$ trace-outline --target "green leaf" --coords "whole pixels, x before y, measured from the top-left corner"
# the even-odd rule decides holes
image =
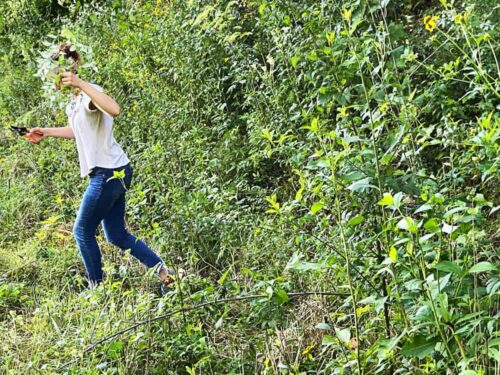
[[[427,340],[425,336],[421,335],[417,335],[417,336],[413,338],[412,342],[406,344],[402,347],[401,352],[402,355],[408,357],[416,357],[422,359],[431,354],[433,351],[437,341],[434,339]]]
[[[299,271],[308,271],[321,270],[329,267],[328,264],[322,263],[307,262],[301,261],[297,261],[287,266],[288,269],[293,269]]]
[[[295,55],[290,58],[290,62],[294,69],[296,69],[298,65],[298,63],[300,60],[300,56]]]
[[[364,192],[369,190],[370,189],[377,189],[378,191],[378,187],[375,186],[370,184],[372,178],[371,177],[367,177],[367,178],[362,179],[353,183],[346,188],[354,192]]]
[[[418,240],[420,244],[423,244],[436,235],[436,233],[432,233],[425,235],[421,237],[420,236]]]
[[[381,311],[384,306],[384,305],[386,302],[388,297],[383,297],[376,299],[374,305],[375,312],[378,313]]]
[[[363,215],[359,215],[353,218],[348,221],[347,225],[352,227],[357,225],[363,222],[365,219]]]
[[[270,131],[267,129],[263,129],[261,133],[262,133],[263,138],[267,139],[268,141],[272,143],[273,141],[274,131]]]
[[[444,218],[446,219],[455,214],[456,213],[464,211],[468,209],[468,207],[464,206],[459,206],[461,207],[456,207],[450,210],[445,213]]]
[[[310,125],[308,127],[307,125],[302,127],[302,128],[310,130],[312,132],[317,132],[319,129],[318,122],[318,118],[316,117],[314,117],[311,121]]]
[[[479,273],[491,271],[497,271],[497,267],[491,263],[489,262],[480,262],[473,266],[469,271],[471,273]]]
[[[61,32],[61,36],[62,36],[66,38],[71,41],[74,41],[76,39],[74,35],[71,31],[67,29],[63,29]]]
[[[421,206],[414,212],[417,213],[424,212],[432,209],[432,206],[428,204],[425,204]]]
[[[424,227],[426,229],[431,232],[436,233],[440,232],[439,221],[437,218],[431,218],[425,222]]]
[[[318,60],[318,55],[316,51],[312,51],[308,53],[307,52],[306,58],[307,56],[307,59],[311,61],[315,61]]]
[[[434,318],[433,319],[433,314],[431,309],[429,305],[424,305],[419,307],[414,316],[415,321],[426,322],[432,322]]]
[[[493,111],[487,115],[487,116],[480,119],[478,119],[479,125],[482,127],[489,129],[491,124],[492,114],[493,116]]]
[[[338,343],[338,339],[336,337],[329,335],[324,335],[322,341],[322,345],[333,345]]]
[[[412,233],[416,233],[418,232],[418,228],[411,217],[403,217],[397,224],[397,226],[399,229],[406,230]]]
[[[215,7],[210,6],[206,6],[203,10],[196,18],[192,23],[193,26],[195,26],[201,23],[207,19],[209,17],[210,13],[214,8]]]
[[[324,207],[324,203],[323,201],[319,201],[315,203],[314,203],[310,210],[311,214],[315,214]]]
[[[125,169],[123,169],[119,171],[113,171],[113,176],[107,179],[107,182],[114,179],[123,179],[125,176]]]
[[[451,319],[451,315],[449,310],[449,306],[448,297],[446,293],[439,293],[436,298],[437,307],[436,310],[438,317],[442,318],[446,323],[450,322]]]
[[[287,294],[284,290],[280,289],[276,291],[275,292],[273,296],[273,301],[279,304],[283,304],[288,302],[289,300],[289,298]]]
[[[113,359],[117,359],[121,350],[122,350],[124,345],[123,344],[121,341],[113,341],[109,346],[106,353],[107,353],[108,356]]]
[[[278,202],[277,203],[277,198],[276,194],[273,194],[273,195],[269,197],[269,196],[264,199],[271,205],[271,206],[276,213],[279,210],[280,206]]]
[[[346,328],[341,330],[335,329],[337,336],[342,343],[347,344],[349,341],[351,337],[350,329],[348,328]]]
[[[296,193],[295,200],[297,201],[301,201],[303,194],[304,189],[302,186]]]
[[[218,281],[218,284],[221,285],[224,283],[228,275],[231,268],[228,268],[223,274]]]
[[[260,4],[259,9],[259,13],[261,17],[264,17],[264,12],[267,5],[267,2],[264,2]]]
[[[326,34],[326,38],[329,44],[333,43],[333,40],[334,42],[336,36],[335,32],[327,32]]]
[[[222,325],[224,320],[224,315],[220,317],[215,324],[214,328],[217,329],[218,329],[223,326]]]
[[[446,261],[442,261],[436,265],[436,269],[440,270],[439,271],[455,273],[456,274],[460,274],[462,273],[462,269],[455,263],[450,261],[444,260]]]
[[[383,197],[378,203],[378,205],[385,206],[391,205],[394,203],[393,196],[389,193],[385,193],[384,192]]]
[[[500,337],[498,337],[493,339],[488,342],[488,346],[499,346],[500,344]]]
[[[448,273],[441,277],[437,280],[434,280],[434,276],[432,273],[427,279],[427,284],[433,298],[437,297],[439,293],[445,289],[449,283],[452,273]]]
[[[324,330],[330,330],[331,328],[329,324],[322,322],[317,324],[316,324],[315,328],[317,329]]]
[[[398,254],[397,249],[393,246],[391,246],[389,253],[389,257],[392,262],[396,262],[398,258]]]

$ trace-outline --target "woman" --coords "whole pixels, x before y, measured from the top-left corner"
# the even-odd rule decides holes
[[[80,62],[79,52],[71,49],[70,43],[62,43],[52,57],[52,61],[65,61],[70,63],[69,71],[59,73],[60,65],[53,72],[61,77],[56,84],[56,90],[60,90],[63,85],[71,88],[71,98],[66,110],[70,126],[55,128],[32,128],[27,139],[32,143],[38,143],[48,137],[58,137],[76,140],[81,177],[90,176],[90,182],[83,196],[73,229],[73,233],[82,257],[91,286],[97,285],[103,280],[101,255],[95,235],[98,225],[102,222],[107,241],[123,249],[131,249],[131,254],[148,267],[156,267],[155,272],[160,279],[160,288],[162,295],[166,293],[174,280],[174,271],[167,268],[160,257],[151,250],[145,243],[125,230],[125,193],[130,187],[133,170],[128,158],[112,135],[113,118],[119,115],[121,109],[114,99],[104,93],[100,86],[85,81],[78,77],[77,73]],[[112,178],[115,171],[124,173],[124,178]]]

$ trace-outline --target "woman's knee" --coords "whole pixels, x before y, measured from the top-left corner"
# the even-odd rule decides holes
[[[130,235],[128,232],[125,231],[120,233],[111,235],[106,235],[106,239],[109,243],[118,247],[122,249],[127,249],[131,246],[128,245],[128,239]]]
[[[76,220],[73,226],[72,231],[72,232],[75,238],[79,239],[84,237],[86,233],[86,231],[85,226],[81,223],[77,221]]]
[[[82,222],[77,220],[74,224],[72,230],[73,235],[77,241],[90,241],[95,240],[96,228],[92,226],[93,227],[86,225]]]

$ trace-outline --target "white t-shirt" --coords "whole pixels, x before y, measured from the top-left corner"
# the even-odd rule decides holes
[[[77,147],[80,166],[80,173],[82,178],[88,175],[93,167],[114,168],[123,166],[131,162],[113,136],[113,117],[98,109],[91,110],[89,107],[91,100],[89,96],[82,90],[78,96],[72,98],[66,107],[66,112],[71,127],[75,136]],[[90,84],[102,93],[104,91],[99,85]]]

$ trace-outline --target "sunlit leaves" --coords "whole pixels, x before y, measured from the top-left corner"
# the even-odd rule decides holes
[[[313,204],[310,210],[311,214],[315,214],[319,211],[324,207],[324,202],[322,201],[318,201]]]
[[[359,215],[351,219],[347,222],[347,225],[353,227],[358,225],[365,221],[365,217],[363,215]]]
[[[408,231],[412,233],[417,233],[418,231],[418,227],[415,222],[411,217],[404,217],[397,223],[397,227],[402,230]]]
[[[273,141],[273,135],[274,131],[270,131],[267,129],[263,129],[262,132],[262,136],[267,140],[272,143]]]
[[[319,121],[317,117],[314,117],[311,121],[310,125],[306,125],[301,128],[309,130],[314,133],[318,132],[319,128]]]
[[[352,15],[352,11],[349,9],[348,8],[344,8],[342,11],[342,16],[344,19],[344,20],[348,21],[350,20]]]
[[[282,289],[275,290],[272,296],[273,301],[279,304],[283,304],[288,302],[289,300],[289,298],[286,292]]]
[[[392,262],[396,262],[398,259],[398,254],[397,249],[393,246],[391,246],[389,253],[389,257]]]
[[[269,197],[266,197],[266,201],[270,204],[271,208],[266,211],[266,213],[278,213],[280,209],[280,205],[277,201],[276,193]]]
[[[380,205],[385,206],[392,205],[394,202],[394,200],[391,194],[389,193],[384,193],[383,198],[377,203]]]
[[[294,69],[296,69],[301,58],[300,57],[300,56],[295,55],[290,58],[290,62]]]

